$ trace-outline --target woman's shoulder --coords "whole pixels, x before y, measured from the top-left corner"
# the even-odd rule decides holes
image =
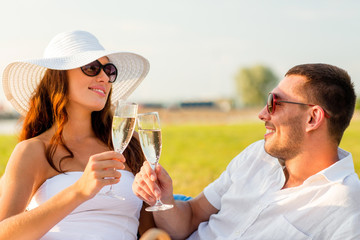
[[[42,139],[38,137],[34,137],[34,138],[27,139],[19,142],[15,147],[14,152],[18,152],[22,154],[22,155],[25,154],[31,153],[31,155],[44,154],[45,147],[45,143]]]
[[[23,170],[27,169],[32,171],[36,170],[40,171],[47,170],[48,166],[45,153],[46,146],[44,141],[41,139],[36,137],[30,139],[24,140],[18,143],[15,147],[9,159],[7,168],[14,168]]]
[[[20,142],[16,145],[15,149],[19,148],[18,149],[25,152],[30,151],[34,154],[43,154],[44,156],[44,151],[49,143],[51,139],[53,133],[48,130],[39,135],[38,136],[27,139]]]

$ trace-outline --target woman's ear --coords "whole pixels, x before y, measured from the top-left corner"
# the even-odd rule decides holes
[[[325,115],[324,111],[321,107],[316,105],[316,106],[311,107],[309,113],[307,122],[306,131],[309,132],[317,129],[323,124],[325,119]]]

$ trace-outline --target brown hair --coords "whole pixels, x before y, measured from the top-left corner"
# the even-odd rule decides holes
[[[55,70],[47,69],[45,74],[31,99],[30,98],[29,110],[24,119],[22,128],[19,139],[21,141],[37,136],[49,129],[56,123],[56,132],[52,137],[49,144],[46,148],[45,153],[47,161],[53,169],[60,173],[64,172],[61,168],[61,161],[67,158],[74,158],[73,154],[64,141],[62,137],[63,129],[68,120],[68,114],[66,110],[66,106],[68,102],[68,80],[66,70]],[[113,149],[111,135],[112,113],[110,100],[112,91],[110,91],[107,101],[104,107],[101,111],[96,111],[92,112],[91,117],[92,127],[96,137],[104,143],[111,149]],[[135,174],[139,171],[145,158],[142,152],[138,139],[133,137],[123,154],[130,169]],[[59,168],[55,166],[53,159],[55,153],[58,146],[61,146],[69,153],[60,159]]]
[[[299,93],[306,97],[309,103],[318,105],[324,108],[325,111],[330,115],[328,127],[330,135],[339,145],[345,130],[348,126],[352,118],[354,112],[356,97],[353,84],[350,77],[346,71],[338,67],[326,64],[317,64],[305,64],[296,66],[290,69],[284,76],[293,75],[298,75],[305,76],[307,80],[302,86],[302,88],[298,89]]]

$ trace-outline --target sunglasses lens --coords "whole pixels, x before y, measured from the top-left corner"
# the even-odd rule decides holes
[[[82,67],[81,68],[81,69],[86,75],[91,76],[97,76],[95,75],[99,74],[100,70],[101,70],[101,66],[98,61],[94,61],[94,62],[88,64]]]
[[[274,103],[273,105],[274,101],[274,97],[273,94],[269,94],[268,96],[267,103],[267,110],[269,114],[272,114],[274,111]]]
[[[96,76],[100,73],[101,69],[102,69],[109,78],[109,82],[112,83],[116,80],[117,74],[117,69],[114,64],[110,63],[103,65],[98,61],[97,60],[82,67],[81,68],[82,71],[85,75],[90,76]]]
[[[109,78],[109,82],[111,82],[111,83],[115,81],[117,76],[117,69],[114,64],[109,63],[104,66],[103,70],[105,73]]]

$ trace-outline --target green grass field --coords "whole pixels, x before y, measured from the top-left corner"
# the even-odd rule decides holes
[[[248,145],[257,140],[262,139],[265,132],[264,124],[260,122],[256,123],[247,123],[232,125],[167,125],[163,126],[163,148],[160,163],[166,168],[173,179],[175,193],[180,193],[192,196],[196,196],[208,184],[218,177],[225,169],[229,162]],[[358,174],[360,173],[360,163],[359,165],[360,153],[359,143],[360,135],[360,120],[354,120],[346,132],[340,146],[346,150],[352,152],[353,156],[356,161],[355,167]],[[8,159],[17,141],[15,136],[2,135],[0,138],[0,176],[3,173]]]
[[[0,135],[0,176],[2,175],[5,169],[6,165],[7,162],[11,154],[11,153],[17,142],[17,137],[13,135]]]

